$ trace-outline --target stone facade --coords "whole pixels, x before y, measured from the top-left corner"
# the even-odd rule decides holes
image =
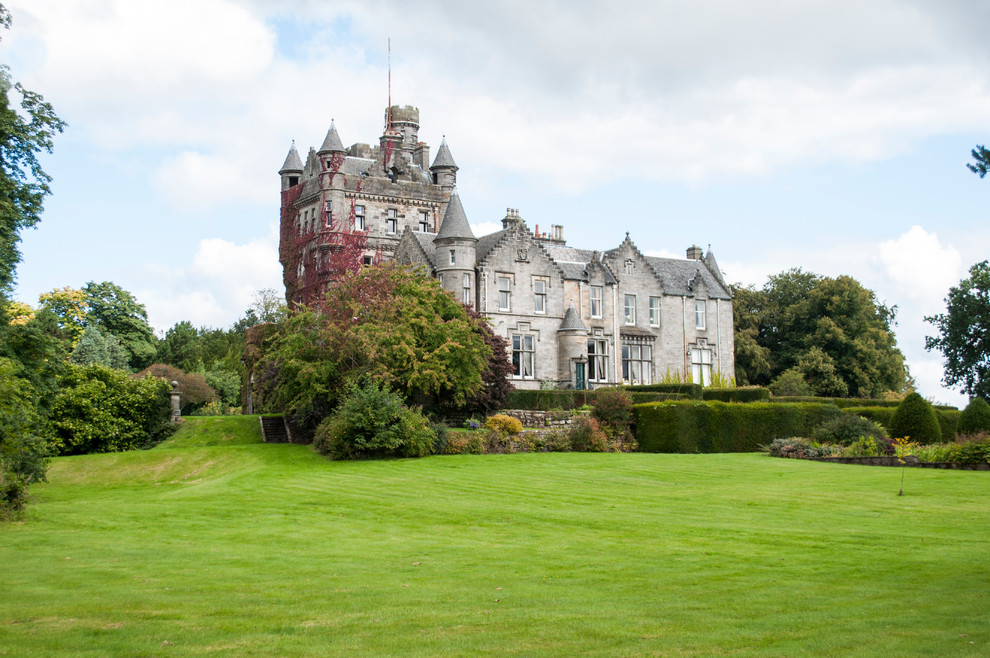
[[[419,113],[415,108],[394,106],[387,113],[387,127],[376,148],[358,143],[345,150],[332,124],[320,151],[311,150],[305,166],[292,147],[282,169],[282,239],[279,245],[288,302],[306,302],[332,282],[334,255],[354,251],[367,263],[394,258],[401,263],[420,266],[439,279],[445,289],[486,316],[497,332],[509,341],[515,371],[512,382],[519,388],[559,387],[590,388],[621,383],[644,384],[675,378],[710,384],[715,373],[729,379],[734,376],[732,298],[712,253],[691,246],[685,259],[646,257],[628,236],[616,248],[602,252],[569,247],[563,237],[563,226],[553,224],[549,234],[530,230],[517,210],[508,208],[501,231],[475,238],[455,188],[457,168],[445,142],[428,169],[429,148],[417,140]]]

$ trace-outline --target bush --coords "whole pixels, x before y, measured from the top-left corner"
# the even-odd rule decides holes
[[[37,391],[30,382],[17,376],[20,365],[10,359],[0,358],[0,519],[19,512],[26,503],[28,488],[32,483],[45,480],[50,450],[50,440],[48,427],[39,414],[35,402],[38,398]]]
[[[752,386],[745,387],[719,388],[704,388],[702,394],[702,399],[706,401],[716,401],[741,403],[754,402],[770,402],[770,390],[764,387]]]
[[[764,403],[732,404],[719,402],[676,401],[633,406],[637,438],[641,452],[703,453],[724,452],[752,452],[776,438],[808,436],[813,428],[841,413],[836,406],[810,403],[798,404]]]
[[[61,380],[61,388],[53,401],[51,422],[55,435],[55,449],[62,455],[114,452],[152,447],[169,436],[175,429],[171,422],[170,384],[153,376],[135,380],[123,372],[98,365],[84,366],[69,366]]]
[[[961,434],[970,434],[978,432],[990,432],[990,405],[982,398],[978,397],[974,397],[960,414],[957,424],[956,431]]]
[[[776,457],[806,459],[817,458],[835,454],[835,450],[828,446],[817,445],[806,439],[796,437],[776,438],[768,445],[759,447],[764,452]]]
[[[188,415],[208,403],[217,399],[217,393],[212,387],[208,385],[206,379],[203,375],[186,373],[178,368],[165,364],[152,364],[132,377],[140,379],[150,376],[162,379],[171,384],[172,381],[177,381],[179,385],[181,410],[182,415]]]
[[[571,449],[576,452],[605,452],[609,450],[609,437],[601,428],[599,423],[595,418],[579,417],[573,421],[569,435]]]
[[[847,446],[861,438],[888,438],[884,427],[874,421],[852,413],[843,413],[824,422],[812,431],[812,438],[821,443],[830,443]]]
[[[335,413],[317,427],[314,442],[316,449],[334,459],[353,459],[394,456],[415,457],[425,456],[433,448],[436,436],[421,412],[405,407],[401,396],[386,386],[381,387],[376,383],[372,382],[351,390]]]
[[[975,464],[979,463],[990,462],[990,441],[984,435],[981,440],[977,440],[964,443],[956,444],[951,456],[951,461],[962,464]]]
[[[769,388],[772,393],[776,396],[811,396],[813,392],[811,387],[807,382],[801,371],[797,367],[786,370],[770,383]]]
[[[671,395],[682,396],[686,399],[695,399],[700,400],[703,398],[704,390],[700,384],[688,383],[663,383],[646,385],[628,386],[624,386],[623,388],[633,393],[658,393]]]
[[[605,432],[613,437],[623,436],[628,433],[632,419],[633,395],[626,390],[615,388],[598,389],[592,403],[592,415],[600,424]]]
[[[866,437],[864,436],[852,442],[849,446],[842,450],[842,456],[855,458],[862,457],[873,457],[893,455],[895,451],[893,442],[889,439],[877,437]]]
[[[508,435],[514,435],[522,431],[522,424],[520,420],[504,414],[496,414],[485,420],[485,428]]]
[[[909,438],[914,442],[921,444],[938,443],[942,437],[942,431],[936,414],[930,403],[919,394],[915,392],[905,397],[896,408],[887,429],[892,436],[899,438]]]

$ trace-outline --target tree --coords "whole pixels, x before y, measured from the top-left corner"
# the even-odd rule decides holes
[[[52,153],[54,135],[63,131],[65,125],[42,96],[26,89],[19,83],[12,84],[8,66],[0,65],[0,296],[7,297],[13,285],[16,267],[22,258],[18,247],[22,230],[33,227],[40,221],[44,197],[50,194],[50,176],[43,171],[37,156],[41,151]],[[11,14],[0,4],[0,26],[10,28]],[[20,113],[12,105],[11,91],[19,97]]]
[[[39,297],[40,310],[49,312],[55,320],[56,335],[64,341],[69,349],[75,346],[86,327],[88,308],[85,291],[73,289],[66,286],[46,293],[42,293]]]
[[[432,407],[441,399],[459,407],[468,404],[484,385],[482,376],[492,351],[485,341],[479,324],[451,294],[444,292],[437,280],[393,263],[345,274],[313,308],[299,307],[263,345],[263,354],[254,371],[261,406],[287,413],[305,434],[311,435],[316,426],[334,410],[347,387],[369,380],[388,385],[410,403]]]
[[[158,343],[156,361],[162,363],[174,366],[186,372],[195,372],[205,368],[198,330],[188,321],[180,321],[167,330],[165,337]]]
[[[115,336],[127,355],[128,365],[134,369],[140,369],[151,363],[154,359],[156,351],[155,336],[148,323],[146,309],[131,293],[111,282],[94,283],[90,280],[83,289],[87,306],[86,324],[98,326],[104,334]]]
[[[969,277],[961,281],[959,285],[951,288],[945,300],[947,313],[925,317],[926,322],[933,324],[939,335],[926,337],[926,349],[930,351],[936,349],[943,353],[945,374],[942,381],[948,386],[960,388],[971,396],[990,399],[990,261],[985,260],[972,266],[969,271]]]
[[[988,167],[990,167],[990,150],[986,149],[984,145],[977,145],[971,152],[972,156],[976,162],[974,163],[967,163],[967,167],[973,172],[977,174],[982,178],[986,176],[988,172]]]
[[[875,294],[849,276],[825,277],[796,268],[771,277],[761,291],[751,287],[735,286],[733,290],[737,383],[766,385],[777,381],[781,390],[795,390],[807,385],[816,396],[877,397],[890,390],[902,391],[908,379],[903,356],[897,348],[892,329],[897,307],[889,307],[877,300]]]
[[[85,365],[98,364],[110,368],[128,370],[128,354],[114,334],[104,335],[96,326],[90,325],[83,332],[81,337],[70,355],[70,362],[77,365]]]

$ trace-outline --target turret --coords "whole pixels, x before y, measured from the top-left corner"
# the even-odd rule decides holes
[[[296,185],[300,182],[303,172],[303,165],[300,157],[293,140],[289,151],[283,164],[278,173],[281,177],[281,189],[284,191]]]
[[[476,288],[475,273],[476,251],[477,240],[472,232],[456,190],[450,198],[438,232],[433,242],[436,248],[436,270],[444,289],[453,292],[458,301],[476,307],[475,292]]]
[[[587,361],[587,339],[588,331],[582,320],[572,304],[566,311],[557,333],[557,345],[558,349],[557,360],[557,382],[578,388],[585,388],[587,380],[585,365]],[[582,373],[578,377],[579,367]]]
[[[437,152],[437,155],[430,169],[435,184],[439,184],[445,191],[452,191],[456,184],[456,173],[458,168],[453,159],[444,138]]]

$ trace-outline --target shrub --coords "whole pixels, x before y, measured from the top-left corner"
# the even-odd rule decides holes
[[[55,433],[56,448],[59,454],[67,455],[123,451],[151,447],[162,441],[174,431],[175,427],[171,424],[170,384],[153,376],[134,380],[124,372],[97,365],[84,366],[69,366],[61,380],[61,388],[53,401],[51,422]]]
[[[514,435],[519,433],[522,429],[522,424],[520,420],[504,414],[496,414],[485,420],[485,428],[509,435]]]
[[[628,433],[632,420],[632,411],[633,397],[628,391],[617,388],[605,388],[597,391],[592,404],[592,415],[600,424],[603,430],[613,438],[623,436]]]
[[[824,422],[812,431],[812,438],[821,443],[832,443],[847,446],[862,437],[873,438],[887,438],[887,434],[884,428],[877,423],[861,416],[850,413],[843,413]]]
[[[179,385],[181,408],[182,415],[187,415],[198,409],[207,403],[217,399],[217,394],[212,387],[207,384],[206,379],[203,375],[186,373],[178,368],[165,364],[152,364],[132,377],[140,380],[150,375],[164,380],[170,384],[173,381],[177,381]]]
[[[949,462],[953,461],[956,445],[952,444],[939,443],[939,444],[920,445],[914,448],[914,454],[920,462],[935,463]]]
[[[893,442],[875,437],[861,437],[842,450],[842,456],[847,457],[874,457],[894,454]]]
[[[835,449],[831,446],[818,445],[804,438],[793,437],[775,439],[768,445],[760,446],[760,450],[767,453],[771,456],[777,457],[807,459],[828,456],[836,453]]]
[[[978,397],[974,397],[960,414],[956,427],[956,431],[961,434],[969,434],[983,431],[985,432],[990,431],[990,405],[982,398]]]
[[[569,437],[571,449],[576,452],[604,452],[609,450],[609,437],[601,428],[599,423],[595,418],[580,417],[575,419],[571,426]]]
[[[810,403],[798,404],[764,403],[732,404],[719,402],[674,401],[633,406],[637,438],[641,452],[711,453],[716,452],[752,452],[776,438],[810,435],[812,429],[840,412],[836,406]]]
[[[799,369],[795,367],[790,369],[786,370],[770,383],[769,388],[773,395],[786,396],[808,396],[812,395],[812,389]]]
[[[962,464],[972,464],[990,462],[990,440],[984,435],[981,440],[972,441],[964,443],[956,444],[952,453],[951,461]]]
[[[752,402],[770,402],[770,390],[766,388],[757,386],[748,386],[746,387],[712,388],[711,387],[703,389],[702,399],[716,401],[741,403]]]
[[[430,453],[434,454],[445,454],[446,452],[449,439],[450,429],[446,423],[441,421],[432,424],[431,427],[435,437]]]
[[[49,444],[48,427],[39,414],[35,402],[38,397],[37,391],[30,382],[17,376],[20,365],[10,359],[0,358],[0,519],[19,512],[26,503],[28,488],[32,483],[45,480],[50,450]]]
[[[895,410],[887,429],[892,436],[903,438],[909,437],[912,441],[922,444],[937,443],[942,439],[942,432],[935,412],[930,403],[919,394],[915,392],[908,395],[899,404]]]
[[[370,382],[362,386],[353,388],[335,413],[318,426],[313,444],[321,453],[329,455],[333,459],[352,459],[394,456],[421,457],[429,453],[434,444],[436,437],[423,413],[404,406],[401,396],[386,386],[381,387],[376,383]]]

